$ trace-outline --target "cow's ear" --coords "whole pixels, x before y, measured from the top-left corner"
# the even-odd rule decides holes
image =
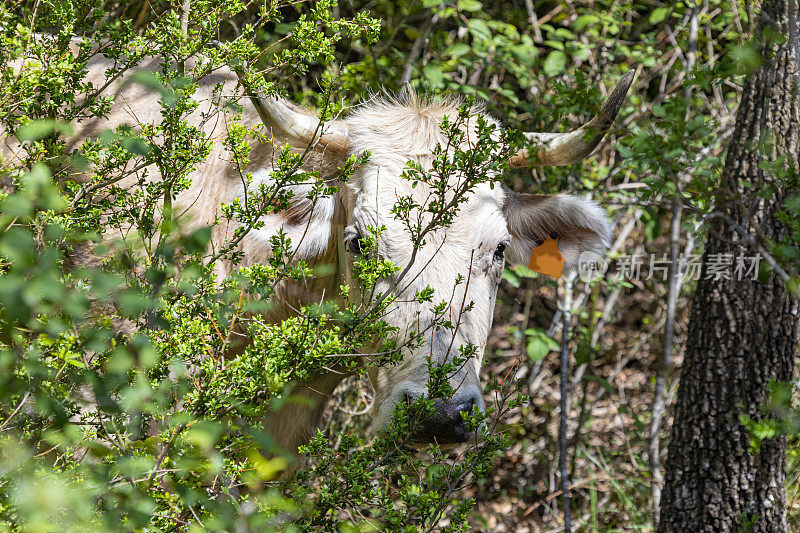
[[[342,210],[340,194],[338,192],[331,195],[317,196],[313,200],[309,199],[311,187],[307,185],[295,186],[294,195],[290,201],[290,205],[288,209],[278,215],[280,219],[277,224],[292,241],[292,248],[296,255],[296,259],[300,259],[308,261],[318,260],[324,257],[330,259],[334,257],[336,242],[336,229],[341,223],[344,217]]]
[[[592,201],[569,195],[539,195],[514,193],[506,188],[506,201],[503,209],[512,238],[511,244],[505,254],[512,266],[519,264],[527,265],[533,248],[552,235],[558,235],[558,247],[565,260],[565,270],[577,268],[579,261],[600,260],[608,247],[611,234],[611,229],[604,211]]]

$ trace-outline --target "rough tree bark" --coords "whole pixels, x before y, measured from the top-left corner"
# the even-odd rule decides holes
[[[788,229],[775,218],[787,195],[779,189],[775,195],[762,199],[758,193],[777,180],[769,170],[759,169],[759,161],[775,161],[779,155],[790,155],[789,165],[796,165],[800,152],[800,109],[797,90],[797,59],[790,45],[790,13],[797,13],[792,0],[764,0],[757,34],[774,36],[762,42],[763,64],[746,82],[724,168],[717,206],[722,216],[713,220],[705,250],[702,273],[694,298],[674,422],[667,457],[659,532],[727,532],[744,528],[758,532],[785,531],[785,443],[783,437],[765,440],[759,453],[748,453],[748,434],[738,421],[740,412],[760,419],[769,380],[790,381],[798,345],[798,301],[790,297],[780,276],[773,273],[768,281],[704,279],[709,260],[722,258],[714,253],[753,256],[757,253],[742,232],[780,240]],[[776,43],[775,32],[786,39],[785,44]],[[758,144],[768,139],[766,151]]]

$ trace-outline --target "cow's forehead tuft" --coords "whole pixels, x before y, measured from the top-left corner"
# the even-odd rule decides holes
[[[371,151],[373,163],[382,165],[413,160],[423,163],[428,162],[437,144],[446,144],[447,139],[440,126],[446,115],[452,121],[456,120],[461,102],[456,98],[445,98],[426,100],[411,93],[402,97],[377,99],[370,102],[361,107],[346,119],[353,151],[357,153],[365,151]],[[465,125],[471,141],[477,139],[474,131],[477,126],[477,116],[482,114],[486,121],[500,125],[496,120],[486,114],[481,106],[473,106],[471,114]]]
[[[433,152],[437,144],[446,144],[447,139],[440,126],[445,115],[455,121],[461,102],[454,98],[425,100],[412,93],[400,98],[387,98],[375,100],[357,110],[347,120],[349,134],[355,152],[369,151],[371,155],[368,163],[361,167],[349,181],[356,198],[352,215],[353,223],[361,227],[386,227],[385,239],[389,255],[405,255],[407,229],[403,223],[392,215],[392,209],[402,197],[411,197],[416,204],[424,206],[432,200],[431,190],[424,182],[412,186],[412,180],[403,178],[409,160],[417,161],[425,170],[430,169],[433,161]],[[452,224],[438,233],[447,235],[448,245],[465,249],[465,255],[481,240],[492,242],[506,235],[506,225],[502,210],[504,199],[501,187],[492,187],[486,182],[474,187],[460,206]],[[483,113],[482,107],[476,106],[470,119],[465,126],[471,133],[468,137],[470,142],[476,140],[477,115]],[[452,175],[452,180],[464,179],[463,175]],[[429,242],[438,240],[432,235]],[[488,120],[496,122],[490,117],[483,115]],[[431,215],[423,213],[423,219]]]

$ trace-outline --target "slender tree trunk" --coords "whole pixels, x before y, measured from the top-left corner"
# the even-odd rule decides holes
[[[790,381],[798,345],[798,302],[789,295],[780,276],[773,273],[765,283],[748,279],[705,279],[708,263],[733,258],[732,273],[738,256],[756,256],[756,252],[743,232],[778,240],[787,234],[787,228],[775,218],[787,196],[771,170],[758,168],[761,161],[773,161],[786,154],[796,171],[799,154],[800,116],[797,88],[797,59],[789,43],[789,16],[792,0],[764,0],[758,34],[784,36],[784,45],[767,39],[762,46],[763,65],[745,84],[716,205],[723,215],[713,220],[704,255],[702,274],[694,298],[674,422],[667,457],[659,531],[680,533],[746,531],[766,532],[785,531],[785,443],[783,438],[765,439],[759,454],[748,453],[748,432],[738,423],[739,414],[761,419],[769,380]],[[777,193],[759,196],[770,185],[775,185]]]

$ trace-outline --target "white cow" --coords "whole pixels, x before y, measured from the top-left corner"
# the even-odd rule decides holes
[[[426,393],[428,370],[426,355],[436,362],[448,361],[467,342],[477,347],[477,354],[449,378],[456,392],[445,401],[438,402],[436,414],[425,420],[417,442],[457,443],[473,438],[460,413],[483,405],[479,371],[492,320],[497,290],[505,263],[526,264],[534,246],[554,232],[559,236],[558,246],[568,269],[575,267],[581,254],[603,255],[611,234],[604,211],[591,201],[568,195],[518,194],[503,186],[476,185],[450,224],[429,234],[412,258],[412,245],[406,227],[389,212],[398,198],[411,195],[422,205],[431,193],[423,183],[414,188],[401,175],[410,160],[429,170],[436,145],[447,141],[439,125],[447,115],[454,121],[459,108],[455,100],[426,101],[409,96],[369,102],[344,118],[320,125],[316,115],[276,99],[241,99],[245,124],[264,123],[278,141],[303,149],[310,147],[305,167],[319,169],[324,178],[336,180],[336,169],[352,154],[370,151],[369,160],[333,195],[312,202],[306,198],[310,185],[295,185],[289,210],[266,217],[264,228],[250,231],[240,244],[245,266],[264,262],[270,254],[269,238],[282,229],[291,239],[296,257],[314,266],[325,263],[336,267],[333,275],[311,279],[303,287],[281,285],[272,311],[264,318],[275,322],[293,314],[303,303],[336,296],[341,279],[356,286],[351,269],[360,236],[370,228],[386,226],[379,239],[378,254],[407,271],[401,281],[399,274],[379,281],[375,292],[397,294],[384,319],[401,332],[425,330],[433,317],[430,304],[419,304],[412,296],[429,285],[434,291],[434,301],[453,301],[452,321],[459,324],[455,331],[436,329],[426,331],[423,345],[407,350],[400,365],[371,368],[369,375],[375,391],[373,428],[382,427],[390,418],[396,403],[415,399]],[[230,109],[211,104],[220,97],[213,89],[221,84],[223,97],[243,96],[236,73],[222,68],[202,80],[195,96],[201,103],[190,119],[214,142],[211,154],[192,175],[193,185],[176,199],[174,213],[182,213],[193,227],[210,224],[219,216],[221,205],[245,194],[242,178],[220,140],[227,131]],[[622,103],[634,74],[628,73],[593,120],[577,130],[564,134],[540,133],[526,134],[538,146],[533,161],[524,150],[510,158],[510,166],[572,164],[591,154],[609,128]],[[344,375],[331,372],[297,387],[294,392],[309,397],[313,407],[296,402],[269,416],[267,428],[285,449],[295,450],[316,429],[327,399]],[[161,120],[157,94],[122,78],[103,91],[115,99],[109,116],[76,124],[76,142],[122,124],[152,123]],[[269,180],[276,149],[263,144],[254,148],[251,167],[255,183]],[[89,81],[101,87],[109,62],[97,58],[90,65]],[[211,239],[218,248],[231,236],[233,228],[224,223],[214,226]],[[469,133],[462,150],[475,140],[476,116],[484,112],[476,108],[466,127]],[[223,261],[218,266],[221,275],[229,275],[234,265]],[[12,140],[4,139],[6,156],[19,148]],[[158,62],[154,59],[138,68],[158,70]],[[213,108],[221,111],[211,120],[200,119]],[[461,313],[461,303],[475,302],[471,310]],[[470,281],[456,285],[459,274]],[[484,114],[485,121],[497,124],[495,119]]]

